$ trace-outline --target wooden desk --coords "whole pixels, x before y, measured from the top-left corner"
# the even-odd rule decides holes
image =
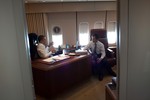
[[[39,60],[32,62],[33,76],[34,82],[34,86],[36,94],[46,97],[50,98],[57,95],[65,90],[66,90],[75,85],[83,80],[84,80],[90,77],[91,75],[91,63],[90,56],[88,55],[82,55],[80,56],[72,56],[69,58],[63,61],[58,62],[51,64],[45,64],[40,62]]]

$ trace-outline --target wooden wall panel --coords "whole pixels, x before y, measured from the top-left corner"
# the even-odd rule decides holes
[[[116,10],[116,2],[90,2],[74,3],[76,2],[72,3],[71,2],[69,3],[26,3],[25,6],[26,13],[39,13],[43,12],[41,13],[45,12],[43,13],[56,12],[65,12],[80,11],[97,11],[112,10]]]

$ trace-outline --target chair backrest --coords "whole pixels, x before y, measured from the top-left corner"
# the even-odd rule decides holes
[[[30,33],[28,34],[29,38],[30,50],[30,54],[31,60],[33,60],[37,58],[38,58],[37,47],[38,39],[38,35],[35,33]]]
[[[105,47],[105,51],[106,49],[107,51],[108,45],[107,33],[106,29],[91,29],[90,34],[91,37],[93,33],[94,34],[98,34],[99,40],[99,41],[103,43]]]

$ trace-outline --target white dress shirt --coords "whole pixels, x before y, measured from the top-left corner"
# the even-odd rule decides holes
[[[45,47],[45,45],[41,43],[39,43],[37,47],[37,51],[38,53],[41,58],[46,58],[48,57],[53,53],[49,51],[49,47]]]
[[[97,41],[96,44],[97,48],[96,46],[96,52],[97,54],[101,54],[101,58],[102,60],[105,56],[106,55],[105,50],[103,43],[102,43],[99,41]],[[93,53],[94,52],[95,44],[93,41],[90,41],[87,46],[85,46],[84,50],[89,50]]]

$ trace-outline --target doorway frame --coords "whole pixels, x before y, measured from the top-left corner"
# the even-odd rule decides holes
[[[118,75],[118,88],[117,86],[118,92],[118,99],[121,100],[126,100],[127,95],[126,91],[127,93],[127,73],[128,59],[127,61],[128,55],[127,51],[128,45],[128,17],[128,0],[117,0],[117,24],[118,22],[117,27],[117,59],[118,57],[117,62],[117,67],[118,71],[117,69]],[[30,47],[26,46],[26,50],[27,49]],[[28,64],[30,67],[29,61]],[[25,16],[25,12],[24,10],[24,14]],[[26,44],[28,44],[27,42],[26,40]],[[30,60],[29,57],[28,60]],[[27,92],[29,91],[24,91]],[[25,39],[25,36],[24,37]]]

